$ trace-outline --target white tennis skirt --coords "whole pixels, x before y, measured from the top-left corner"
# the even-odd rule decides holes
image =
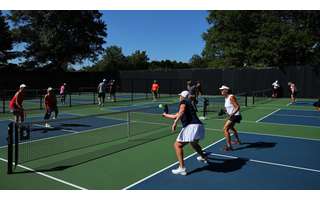
[[[182,129],[179,134],[176,140],[176,141],[181,142],[192,142],[196,140],[200,140],[204,138],[205,134],[205,130],[203,125],[201,124],[189,124],[189,125],[183,128]]]

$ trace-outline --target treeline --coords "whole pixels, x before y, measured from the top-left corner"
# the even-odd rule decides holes
[[[70,71],[74,70],[72,66],[85,63],[94,63],[81,69],[81,71],[135,70],[140,69],[157,70],[183,68],[245,68],[252,67],[256,68],[292,66],[299,65],[320,65],[320,11],[209,11],[207,19],[209,26],[208,30],[202,34],[202,38],[206,43],[201,55],[193,55],[187,63],[168,60],[156,61],[150,61],[146,51],[138,50],[127,56],[123,54],[121,47],[117,46],[103,47],[107,37],[107,25],[102,19],[102,14],[98,11],[10,11],[0,12],[0,69],[13,70],[37,70]]]

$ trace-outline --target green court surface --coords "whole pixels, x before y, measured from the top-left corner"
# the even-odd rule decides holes
[[[87,189],[107,190],[112,189],[122,189],[176,162],[176,157],[174,152],[173,145],[178,132],[170,133],[171,125],[172,121],[163,120],[160,114],[144,114],[140,113],[133,116],[132,132],[142,132],[141,135],[137,135],[131,141],[124,137],[119,136],[128,127],[124,126],[106,127],[84,131],[89,135],[94,135],[100,133],[112,135],[118,135],[120,139],[104,143],[90,146],[52,156],[26,162],[16,167],[15,171],[12,175],[7,175],[6,148],[0,148],[0,189],[14,189],[50,190],[63,189],[61,190]],[[290,99],[272,99],[252,105],[249,97],[247,107],[242,109],[243,121],[237,125],[239,132],[254,132],[259,134],[278,135],[306,138],[320,139],[320,127],[304,125],[268,123],[261,122],[260,120],[279,109],[294,110],[314,110],[312,106],[300,106],[288,105]],[[71,107],[65,107],[60,109],[61,113],[69,114],[86,115],[109,112],[116,112],[112,107],[148,105],[151,100],[141,100],[134,102],[121,102],[107,105],[102,108],[92,105],[87,105]],[[223,138],[223,134],[222,129],[225,119],[217,116],[217,113],[209,113],[208,117],[204,122],[206,130],[206,137],[201,143],[203,148]],[[52,146],[48,145],[46,149],[60,148],[66,140],[61,137],[52,141]],[[35,116],[42,116],[44,111],[34,110],[28,113],[28,117]],[[188,145],[185,149],[185,156],[192,154],[193,150]],[[0,120],[5,120],[12,116],[7,114],[0,114]],[[166,98],[163,102],[173,102],[177,100],[176,98]],[[116,116],[112,119],[121,119],[125,117],[119,114],[119,116]],[[1,130],[1,134],[7,134],[5,130]],[[38,148],[39,153],[45,150]],[[75,137],[75,142],[81,142],[76,139]],[[149,140],[144,139],[149,136]]]

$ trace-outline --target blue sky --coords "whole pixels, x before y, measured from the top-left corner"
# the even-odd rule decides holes
[[[129,55],[136,50],[145,50],[151,61],[154,60],[163,60],[167,59],[188,62],[193,54],[201,54],[203,48],[205,44],[201,36],[208,28],[208,24],[206,20],[207,15],[207,11],[142,11],[101,11],[103,14],[103,19],[107,25],[107,31],[108,35],[106,39],[107,42],[105,46],[117,45],[121,47],[125,55]]]

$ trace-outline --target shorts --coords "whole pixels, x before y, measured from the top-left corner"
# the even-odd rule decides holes
[[[101,98],[105,98],[105,93],[98,93],[98,97]]]
[[[44,119],[46,120],[50,119],[52,112],[55,112],[57,116],[58,110],[57,106],[55,106],[53,107],[48,109],[45,114]]]
[[[228,120],[234,123],[240,123],[242,119],[242,116],[240,115],[232,115],[234,116],[230,116]]]
[[[203,125],[201,124],[189,124],[181,130],[176,140],[176,141],[181,142],[194,142],[194,141],[203,139],[205,135],[205,130]]]
[[[24,111],[15,107],[15,108],[12,109],[11,107],[10,112],[13,113],[14,116],[19,116],[23,117],[24,115]]]

